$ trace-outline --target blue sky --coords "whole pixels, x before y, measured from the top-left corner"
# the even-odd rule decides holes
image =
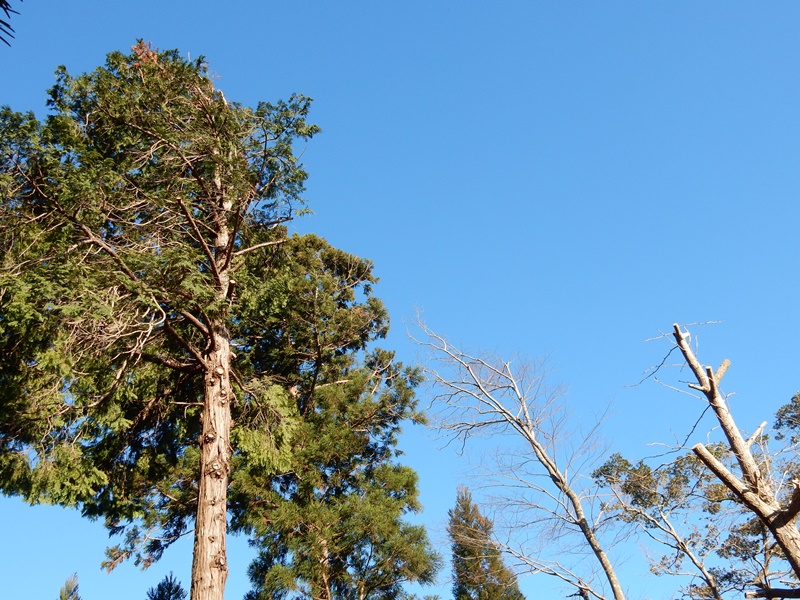
[[[604,436],[610,449],[640,457],[653,451],[645,444],[683,436],[701,410],[697,401],[651,384],[627,388],[662,357],[668,346],[645,341],[677,322],[722,321],[700,329],[700,359],[713,364],[728,356],[734,364],[725,379],[739,425],[751,430],[798,390],[797,361],[800,155],[800,5],[795,2],[593,2],[349,2],[137,1],[13,2],[16,37],[11,48],[0,47],[0,102],[44,116],[45,92],[59,63],[76,73],[96,68],[110,50],[128,49],[139,37],[192,56],[205,55],[227,98],[247,105],[300,93],[315,98],[311,117],[324,131],[305,148],[310,215],[296,225],[299,231],[315,231],[342,249],[373,259],[381,280],[376,292],[388,306],[395,327],[387,343],[408,363],[417,359],[405,331],[419,309],[430,326],[473,349],[551,357],[558,379],[570,385],[569,403],[578,420],[587,421],[610,405]],[[159,565],[142,574],[128,565],[107,576],[98,569],[107,540],[100,524],[83,521],[75,513],[51,507],[28,508],[15,499],[1,499],[0,552],[6,597],[53,598],[66,577],[77,570],[84,599],[137,600],[170,569],[187,585],[192,545],[174,548]],[[468,463],[420,428],[402,437],[407,463],[419,470],[425,522],[446,555],[442,531],[459,482],[467,482]],[[669,598],[677,583],[639,575],[635,558],[630,560],[629,598]],[[227,598],[240,598],[246,589],[247,548],[238,540],[233,546]],[[522,584],[531,599],[547,584],[533,577]],[[449,598],[449,584],[443,577],[439,593]]]

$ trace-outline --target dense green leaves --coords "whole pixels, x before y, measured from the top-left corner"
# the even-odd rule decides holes
[[[235,473],[231,496],[234,507],[233,526],[253,533],[260,556],[250,569],[254,587],[249,597],[395,598],[402,595],[401,584],[407,581],[431,582],[437,564],[423,529],[403,523],[403,515],[419,509],[414,471],[395,463],[397,438],[401,421],[422,419],[415,409],[414,390],[420,379],[416,371],[395,363],[392,354],[381,350],[365,351],[368,343],[385,335],[389,324],[383,304],[370,295],[374,280],[371,263],[337,250],[315,236],[297,236],[259,256],[250,257],[248,273],[257,273],[267,283],[260,287],[247,285],[239,299],[242,309],[233,342],[246,350],[240,361],[247,361],[250,369],[269,372],[288,392],[292,410],[300,417],[291,433],[293,450],[288,465],[276,476],[251,459]]]
[[[256,369],[269,369],[286,388],[300,419],[292,433],[293,453],[283,472],[275,477],[252,461],[235,474],[231,494],[235,506],[232,526],[252,532],[260,554],[250,571],[254,587],[248,598],[401,598],[403,582],[431,583],[438,563],[423,528],[402,522],[405,514],[419,510],[415,472],[395,463],[397,438],[401,421],[422,419],[415,409],[414,389],[419,382],[419,373],[394,362],[392,354],[379,350],[363,353],[367,343],[386,334],[387,320],[383,305],[369,295],[374,281],[370,263],[338,251],[314,236],[295,237],[273,252],[286,255],[289,261],[272,260],[264,270],[270,285],[262,290],[277,301],[268,306],[253,296],[245,297],[240,325],[245,332],[257,322],[264,334],[246,355]]]
[[[107,569],[130,557],[145,567],[188,530],[204,503],[216,511],[231,472],[230,509],[235,527],[252,532],[263,549],[253,572],[258,591],[278,576],[285,593],[318,581],[301,557],[324,555],[329,568],[321,570],[331,597],[398,597],[404,581],[430,582],[437,564],[424,531],[402,521],[407,512],[418,510],[415,473],[395,462],[400,421],[419,418],[413,397],[419,374],[395,363],[391,353],[367,347],[387,334],[388,320],[383,304],[372,296],[372,263],[334,248],[315,235],[288,237],[284,224],[302,211],[305,172],[294,154],[294,144],[319,130],[306,122],[310,101],[300,96],[250,109],[227,101],[208,76],[203,58],[190,63],[174,51],[158,52],[140,40],[129,54],[111,53],[103,67],[75,78],[62,67],[50,95],[51,114],[46,121],[0,108],[0,401],[0,491],[33,501],[78,506],[87,517],[101,517],[122,542],[108,551]],[[216,580],[213,597],[220,597],[226,569],[223,547],[204,551],[217,575],[193,572],[192,598],[200,586]],[[208,500],[198,501],[198,491],[212,479],[224,481]],[[221,537],[217,532],[196,538],[197,544]]]
[[[243,283],[262,283],[249,274],[245,259],[264,254],[257,246],[278,243],[284,232],[275,226],[293,216],[305,175],[292,153],[292,139],[311,136],[317,129],[304,123],[309,101],[301,97],[251,110],[227,102],[208,79],[203,59],[188,63],[173,52],[156,53],[140,41],[130,56],[112,52],[104,68],[73,78],[62,67],[50,96],[54,114],[44,123],[5,108],[0,114],[3,206],[0,215],[0,242],[5,250],[0,285],[0,327],[2,395],[0,485],[5,493],[20,493],[30,500],[82,505],[87,516],[105,515],[112,529],[126,521],[143,518],[146,528],[161,527],[167,541],[182,533],[191,509],[197,457],[192,449],[199,433],[198,405],[203,399],[202,362],[215,326],[237,327],[236,306],[228,293],[223,271],[237,271]],[[271,379],[243,356],[236,380],[248,390],[239,406],[243,428],[250,402],[274,403],[277,415],[287,417]],[[221,231],[229,232],[225,246],[219,246]],[[158,557],[158,543],[147,552]]]

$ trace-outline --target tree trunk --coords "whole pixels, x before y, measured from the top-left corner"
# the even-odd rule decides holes
[[[800,578],[800,532],[797,527],[797,517],[795,516],[790,522],[778,525],[775,524],[776,519],[771,519],[767,521],[768,527],[773,534],[784,553],[793,570],[796,577]]]
[[[195,533],[190,600],[223,600],[228,571],[226,550],[227,498],[231,450],[230,441],[231,419],[230,403],[233,399],[233,390],[230,383],[232,355],[230,347],[230,334],[223,320],[212,320],[208,325],[208,339],[211,348],[204,356],[204,405],[202,422],[200,475]],[[230,297],[230,231],[228,220],[233,205],[231,197],[226,196],[222,174],[217,168],[213,180],[216,234],[214,244],[212,270],[214,275],[219,301]]]
[[[231,422],[230,401],[233,396],[229,378],[231,354],[227,332],[223,327],[221,332],[214,333],[214,351],[207,355],[205,377],[205,393],[202,423],[203,429],[201,440],[201,466],[195,534],[191,590],[191,600],[222,600],[228,572],[226,550],[227,492],[230,463],[230,436]]]
[[[624,592],[611,562],[596,535],[585,514],[580,496],[574,491],[565,477],[541,445],[535,438],[535,431],[528,429],[527,435],[538,460],[548,471],[551,479],[562,493],[566,496],[574,513],[574,521],[580,530],[591,550],[599,562],[612,591],[615,600],[625,600]]]
[[[701,444],[695,445],[692,449],[698,457],[742,502],[770,531],[781,548],[795,575],[800,579],[800,534],[797,523],[800,512],[800,489],[797,482],[790,501],[786,506],[781,504],[768,480],[762,473],[750,449],[752,438],[746,441],[735,423],[725,400],[719,390],[719,385],[730,363],[727,358],[715,372],[709,367],[701,365],[692,350],[678,324],[673,324],[673,335],[680,350],[693,372],[698,383],[688,385],[703,393],[714,412],[742,473],[741,479],[732,473]]]
[[[625,600],[624,591],[594,526],[584,510],[584,498],[589,505],[598,498],[593,495],[585,498],[583,490],[573,488],[566,472],[560,470],[555,457],[560,453],[558,434],[564,415],[559,415],[558,398],[560,394],[558,388],[548,388],[539,364],[523,365],[512,370],[511,363],[492,357],[486,358],[474,357],[458,349],[420,323],[429,341],[419,343],[431,349],[435,360],[444,365],[442,370],[430,369],[428,373],[437,389],[435,399],[448,407],[442,411],[441,427],[462,441],[484,428],[489,431],[503,425],[518,434],[528,443],[537,463],[542,467],[558,493],[518,476],[520,486],[557,500],[557,505],[552,508],[530,503],[529,508],[544,511],[545,515],[565,523],[570,530],[581,537],[581,551],[588,547],[598,563],[615,600]],[[504,546],[535,572],[547,573],[577,588],[579,597],[605,600],[605,596],[589,583],[599,573],[594,566],[586,566],[592,571],[588,580],[559,563],[528,556]],[[526,455],[523,462],[527,471],[530,458]],[[576,459],[577,455],[568,456],[568,463]],[[510,507],[516,500],[509,500]]]

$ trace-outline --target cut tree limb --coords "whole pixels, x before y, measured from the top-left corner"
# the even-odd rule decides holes
[[[751,451],[752,438],[746,440],[735,423],[725,399],[720,393],[719,384],[731,362],[725,359],[714,374],[711,367],[701,365],[687,341],[688,334],[684,334],[678,324],[673,324],[673,334],[677,345],[698,382],[689,386],[702,392],[715,414],[733,455],[741,470],[742,478],[735,476],[701,444],[694,445],[693,450],[698,457],[716,476],[770,531],[790,564],[795,576],[800,578],[800,532],[797,527],[798,514],[800,510],[800,491],[795,490],[788,505],[781,503],[767,478],[763,476],[759,465]],[[792,596],[776,594],[751,596],[747,597],[800,597],[800,593]]]

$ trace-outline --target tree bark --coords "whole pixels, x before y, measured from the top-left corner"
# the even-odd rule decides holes
[[[702,366],[694,354],[679,326],[675,323],[673,334],[679,348],[697,380],[697,384],[688,384],[693,388],[703,393],[714,412],[742,473],[742,479],[735,476],[701,444],[694,445],[693,450],[698,457],[741,501],[770,531],[781,548],[796,577],[800,578],[800,533],[797,524],[800,507],[800,490],[795,489],[790,502],[786,507],[782,505],[751,452],[749,443],[743,436],[734,421],[726,402],[718,388],[720,382],[730,363],[727,358],[715,373],[708,367]]]
[[[435,360],[443,364],[446,370],[453,369],[448,374],[433,369],[428,371],[433,381],[440,389],[435,398],[446,406],[440,426],[464,439],[482,428],[489,430],[504,425],[518,434],[528,443],[537,463],[541,466],[558,493],[531,484],[531,489],[538,489],[551,498],[557,497],[560,508],[539,508],[567,524],[596,559],[615,600],[625,600],[624,591],[609,557],[585,509],[581,490],[573,488],[565,468],[562,472],[557,463],[556,454],[547,444],[555,444],[560,417],[554,417],[557,410],[551,406],[558,396],[544,386],[543,373],[538,373],[536,367],[523,366],[516,372],[511,369],[511,363],[500,359],[473,357],[452,346],[443,338],[420,323],[420,327],[429,338],[429,342],[418,342],[432,349]],[[544,567],[542,562],[530,561],[522,552],[518,557],[540,572],[546,572],[576,587],[581,597],[593,596],[601,600],[606,597],[568,569],[560,566]],[[552,410],[549,417],[543,416]]]
[[[616,574],[614,567],[586,516],[581,498],[572,487],[544,446],[538,441],[535,429],[528,423],[524,423],[521,427],[538,461],[546,470],[550,478],[558,489],[566,496],[573,511],[575,525],[580,529],[581,533],[598,561],[611,588],[615,600],[624,600],[625,596],[620,582]]]
[[[228,571],[226,547],[227,513],[227,491],[229,478],[231,449],[230,442],[231,420],[230,402],[233,398],[231,379],[232,357],[229,332],[223,320],[213,320],[208,324],[209,338],[209,349],[204,356],[205,377],[203,419],[202,424],[200,473],[190,600],[223,600]],[[232,208],[232,199],[226,195],[222,175],[217,171],[214,178],[215,204],[217,209],[214,219],[216,227],[212,267],[216,281],[218,300],[225,301],[230,291],[230,229],[227,221]]]
[[[227,506],[227,492],[230,463],[230,435],[231,423],[230,400],[233,396],[229,378],[231,354],[227,333],[223,328],[221,333],[215,333],[215,350],[208,355],[205,373],[205,396],[203,414],[203,430],[201,438],[201,466],[194,545],[194,558],[192,570],[191,600],[222,600],[228,572],[226,550]]]

